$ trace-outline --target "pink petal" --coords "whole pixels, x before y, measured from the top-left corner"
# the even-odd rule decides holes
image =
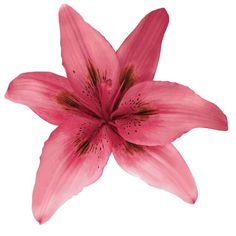
[[[164,8],[153,11],[145,16],[142,20],[134,30],[127,38],[120,47],[117,52],[121,64],[121,68],[124,69],[127,67],[134,67],[135,81],[142,81],[153,80],[160,54],[162,40],[165,32],[168,25],[169,19],[168,14]]]
[[[183,199],[185,201],[189,203],[194,203],[197,198],[197,188],[195,182],[187,165],[179,153],[172,144],[168,144],[164,146],[155,146],[151,147],[138,145],[127,142],[118,137],[113,135],[113,139],[114,145],[112,150],[115,158],[118,163],[124,170],[133,175],[138,176],[146,182],[151,185],[155,187],[163,189],[172,193]]]
[[[57,128],[51,135],[44,145],[40,161],[40,166],[37,173],[33,196],[33,201],[32,205],[34,216],[39,223],[45,223],[63,203],[74,195],[79,193],[84,187],[89,185],[96,181],[101,175],[109,157],[111,150],[111,145],[107,137],[106,130],[106,126],[101,126],[99,121],[76,117],[70,119]]]
[[[117,87],[118,80],[119,64],[115,51],[102,35],[88,24],[82,18],[77,12],[67,5],[63,5],[60,10],[59,16],[61,35],[61,43],[63,63],[67,73],[68,77],[77,91],[79,96],[87,106],[97,112],[99,106],[99,99],[101,100],[103,109],[105,109],[109,104],[109,102],[113,94]]]
[[[31,72],[29,73],[25,73],[20,75],[10,83],[9,87],[6,94],[6,98],[18,103],[21,103],[29,107],[41,117],[45,120],[51,123],[56,124],[60,124],[71,115],[70,111],[67,107],[63,105],[63,101],[61,101],[60,96],[67,94],[73,94],[73,90],[70,86],[68,79],[58,75],[48,72]],[[75,112],[79,112],[78,108]]]
[[[126,140],[137,144],[153,146],[158,145],[164,145],[167,143],[171,142],[186,132],[194,128],[201,127],[222,130],[227,130],[227,118],[217,106],[205,100],[186,87],[177,83],[165,82],[157,82],[151,81],[137,84],[128,91],[123,98],[119,106],[117,111],[114,112],[112,116],[119,133]]]

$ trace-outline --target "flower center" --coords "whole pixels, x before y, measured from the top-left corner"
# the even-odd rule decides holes
[[[106,71],[101,71],[97,68],[89,61],[87,65],[87,74],[86,79],[81,85],[81,90],[76,91],[77,96],[73,95],[76,94],[66,90],[62,92],[56,96],[56,100],[63,108],[69,112],[74,114],[82,112],[86,114],[102,121],[102,123],[109,125],[114,126],[114,121],[119,117],[112,117],[112,113],[118,108],[121,100],[124,95],[128,89],[132,87],[135,81],[136,77],[134,70],[134,66],[130,65],[125,67],[122,71],[119,78],[118,85],[116,90],[112,89],[112,80],[108,77]],[[73,70],[73,74],[76,76],[78,71]],[[110,97],[112,92],[114,95]],[[110,104],[106,103],[110,100]],[[78,81],[80,78],[78,74]]]

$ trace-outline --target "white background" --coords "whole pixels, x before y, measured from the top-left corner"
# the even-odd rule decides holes
[[[0,156],[0,235],[32,235],[36,236],[67,235],[110,235],[114,236],[127,235],[195,236],[202,235],[236,235],[235,217],[236,213],[236,132],[236,26],[235,1],[224,0],[180,0],[176,1],[140,0],[113,1],[109,0],[83,0],[65,1],[77,10],[86,20],[103,34],[116,49],[146,13],[160,7],[165,7],[170,14],[170,23],[163,44],[161,58],[155,79],[174,81],[189,86],[203,97],[215,103],[227,114],[229,122],[229,132],[223,132],[206,129],[193,130],[179,139],[175,143],[190,167],[198,185],[199,197],[195,205],[189,205],[173,195],[158,189],[152,188],[140,180],[125,173],[111,158],[100,180],[63,205],[47,223],[41,226],[35,221],[31,212],[31,194],[43,144],[54,127],[42,120],[29,109],[24,106],[10,102],[3,98],[9,82],[20,73],[28,71],[50,71],[64,75],[60,54],[58,10],[63,1],[0,0]]]

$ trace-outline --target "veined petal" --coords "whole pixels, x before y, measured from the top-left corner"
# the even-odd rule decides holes
[[[159,59],[162,41],[165,32],[168,25],[169,19],[168,14],[164,8],[153,11],[145,16],[142,20],[130,35],[126,39],[120,47],[117,52],[118,57],[120,61],[122,70],[127,70],[127,67],[133,67],[135,75],[135,82],[145,81],[152,80],[154,77],[156,69]]]
[[[111,150],[111,145],[107,137],[106,130],[106,126],[102,126],[98,121],[75,117],[65,122],[54,131],[46,142],[43,149],[40,161],[40,166],[37,173],[35,185],[33,193],[33,200],[32,205],[34,216],[39,223],[45,223],[63,203],[74,195],[80,192],[84,187],[89,185],[96,181],[101,175],[109,157]]]
[[[59,16],[61,35],[61,43],[63,64],[66,70],[68,77],[74,86],[83,102],[89,107],[95,111],[100,107],[104,109],[109,105],[109,102],[117,86],[118,81],[119,65],[118,59],[114,50],[102,35],[88,24],[82,18],[77,12],[67,5],[63,5],[60,10]]]
[[[74,106],[70,108],[69,104],[63,103],[63,96],[72,96],[73,91],[67,78],[48,72],[28,72],[20,75],[10,83],[7,92],[5,96],[12,101],[26,105],[32,109],[36,113],[45,120],[53,124],[57,125],[62,123],[66,119],[70,116],[72,111],[80,113],[80,109],[76,109]]]
[[[155,187],[163,189],[172,193],[183,199],[185,201],[189,203],[194,203],[197,198],[197,188],[195,182],[191,173],[187,165],[179,153],[172,144],[167,144],[164,146],[152,146],[152,147],[137,145],[123,140],[117,136],[113,135],[113,147],[112,151],[116,160],[121,167],[126,171],[131,174],[139,177],[149,184]]]
[[[161,145],[171,142],[183,134],[194,128],[201,127],[222,130],[227,130],[227,118],[217,106],[203,99],[187,87],[176,83],[151,81],[137,84],[130,89],[124,96],[117,110],[113,113],[112,117],[120,135],[126,140],[133,143],[150,146]]]

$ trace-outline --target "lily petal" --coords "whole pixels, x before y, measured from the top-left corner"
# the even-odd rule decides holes
[[[47,121],[51,123],[56,125],[60,124],[71,115],[70,110],[63,105],[63,100],[59,97],[66,94],[74,94],[67,78],[48,72],[28,72],[20,75],[10,83],[6,94],[6,98],[18,103],[26,105],[29,107],[42,118]],[[76,108],[76,112],[80,112],[80,110]]]
[[[164,145],[171,142],[183,134],[194,128],[201,127],[222,130],[227,130],[227,118],[217,106],[200,97],[189,88],[179,84],[168,82],[151,81],[149,82],[143,82],[135,85],[125,94],[117,110],[113,113],[112,117],[120,135],[127,141],[138,144],[151,146],[160,145]]]
[[[63,64],[66,70],[69,79],[77,91],[78,95],[89,108],[95,111],[102,105],[103,109],[106,109],[112,96],[117,88],[119,68],[119,64],[117,56],[114,50],[105,38],[97,31],[84,21],[80,15],[68,5],[63,5],[60,10],[59,16],[61,35],[61,43]],[[98,100],[100,100],[102,104],[100,105]]]
[[[194,203],[197,198],[197,188],[195,182],[191,173],[187,165],[183,159],[180,154],[172,144],[168,144],[164,146],[154,146],[150,147],[146,146],[142,146],[127,142],[119,137],[114,135],[113,136],[113,141],[114,145],[112,150],[115,158],[118,163],[124,170],[133,175],[138,176],[146,182],[151,185],[155,187],[163,189],[172,193],[176,195],[185,201],[189,203]]]
[[[34,215],[37,221],[41,224],[48,220],[63,203],[74,195],[80,192],[84,187],[93,183],[102,175],[103,169],[107,162],[111,151],[111,145],[107,137],[105,126],[101,126],[98,121],[89,119],[74,117],[65,122],[54,131],[46,142],[43,149],[40,161],[40,166],[37,173],[35,185],[33,193],[33,201],[32,206]]]
[[[120,47],[117,52],[117,54],[121,64],[121,68],[127,70],[127,67],[134,67],[135,76],[135,82],[138,81],[138,82],[152,80],[154,77],[157,65],[159,60],[162,41],[165,32],[168,25],[169,19],[168,14],[164,8],[162,8],[151,12],[142,19],[142,20],[130,35],[126,39]]]

